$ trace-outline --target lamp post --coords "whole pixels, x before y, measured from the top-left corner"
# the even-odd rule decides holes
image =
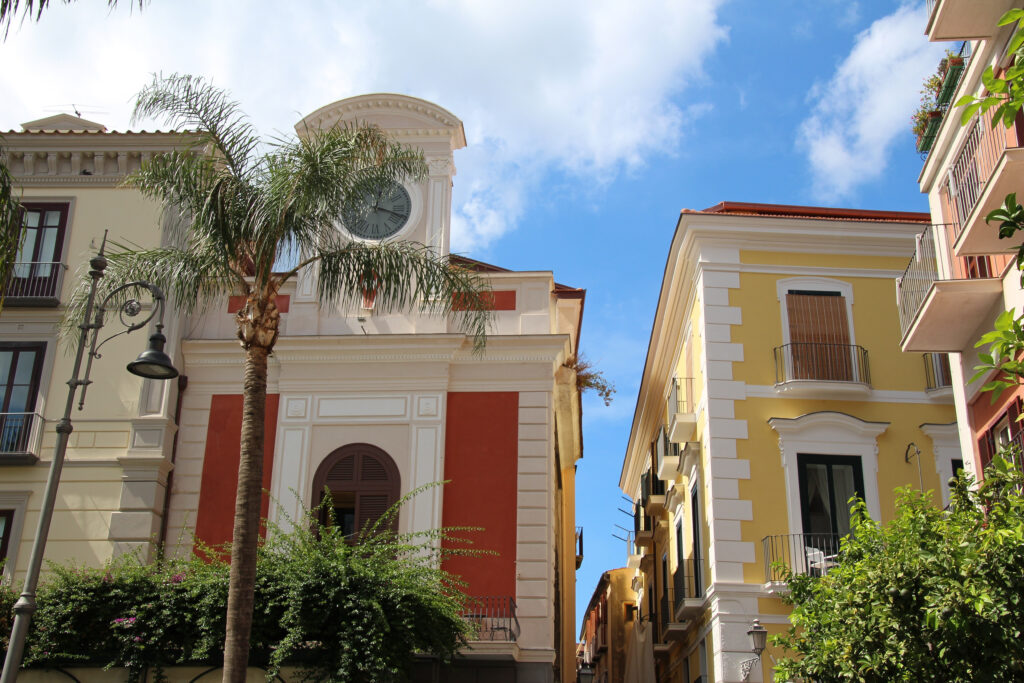
[[[15,683],[22,662],[25,639],[36,605],[36,591],[59,482],[69,438],[73,430],[71,412],[80,386],[82,390],[78,408],[83,408],[93,360],[100,357],[98,348],[111,339],[144,327],[159,313],[155,333],[150,336],[148,348],[134,361],[127,365],[127,371],[145,378],[165,380],[175,378],[179,373],[163,350],[166,339],[162,333],[165,296],[157,286],[143,281],[132,282],[118,287],[109,293],[99,305],[95,306],[96,290],[108,263],[103,253],[106,235],[99,251],[89,262],[91,282],[79,338],[64,414],[56,425],[57,439],[41,505],[40,515],[22,592],[13,609],[15,615],[0,683]],[[137,322],[128,321],[141,313],[143,307],[137,299],[131,298],[119,305],[119,320],[126,329],[98,342],[99,331],[103,326],[107,306],[120,294],[139,289],[147,290],[153,299],[153,308],[149,315]],[[87,347],[88,357],[84,374],[80,376]]]
[[[759,619],[755,618],[752,622],[751,627],[746,633],[750,639],[751,645],[751,650],[757,657],[748,659],[741,663],[743,679],[745,681],[749,680],[749,676],[755,664],[760,661],[761,654],[765,650],[767,643],[767,629],[761,625]]]

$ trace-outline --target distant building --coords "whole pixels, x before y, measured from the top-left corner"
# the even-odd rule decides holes
[[[451,670],[426,663],[417,680],[572,681],[575,677],[575,466],[582,453],[580,406],[574,372],[564,365],[577,354],[585,291],[557,284],[549,271],[514,272],[462,258],[460,265],[477,270],[493,287],[495,322],[482,357],[473,354],[469,339],[445,319],[375,310],[372,297],[353,310],[322,309],[316,298],[316,271],[305,271],[278,294],[281,328],[269,375],[264,484],[275,504],[264,503],[268,518],[283,525],[320,501],[325,486],[332,492],[340,523],[359,528],[404,494],[429,482],[449,481],[418,496],[402,510],[397,525],[402,533],[445,526],[484,526],[475,544],[498,555],[452,559],[446,568],[462,576],[474,601],[466,616],[479,627],[477,638]],[[197,541],[214,544],[230,540],[240,442],[242,355],[237,345],[233,297],[191,317],[170,314],[167,345],[184,377],[175,385],[144,381],[120,371],[140,350],[139,334],[104,347],[83,413],[77,413],[47,559],[97,564],[126,551],[151,555],[156,541],[186,551]],[[61,414],[71,359],[56,351],[56,327],[79,268],[95,251],[107,227],[115,241],[157,246],[163,238],[159,206],[118,184],[150,156],[184,144],[181,133],[113,133],[82,119],[61,115],[4,135],[16,182],[25,189],[25,245],[0,318],[0,351],[5,383],[0,485],[0,529],[6,574],[16,579],[25,571],[53,436],[53,422]],[[338,224],[351,239],[414,239],[445,255],[449,252],[454,151],[466,145],[461,120],[427,101],[399,95],[368,95],[335,102],[307,116],[296,126],[300,132],[358,121],[378,124],[399,141],[422,149],[430,170],[426,179],[399,187],[385,232]]]
[[[632,588],[632,584],[635,572],[627,567],[605,571],[600,578],[586,611],[581,629],[578,667],[593,670],[593,683],[623,683],[626,669],[626,646],[631,638],[636,616],[636,595]]]
[[[1024,125],[1019,117],[1011,128],[991,125],[993,109],[960,125],[961,111],[951,105],[964,95],[983,93],[982,73],[990,66],[998,73],[1013,62],[1005,51],[1015,24],[999,28],[996,23],[1006,11],[1021,4],[1005,0],[946,0],[930,3],[926,33],[931,41],[962,41],[938,70],[943,83],[937,99],[942,118],[936,117],[922,140],[928,152],[918,180],[931,205],[930,225],[922,231],[898,286],[903,351],[948,355],[965,469],[979,478],[1000,446],[1024,444],[1024,428],[1018,418],[1024,411],[1024,389],[1019,386],[996,396],[979,390],[991,377],[969,382],[979,361],[975,344],[992,325],[1000,312],[1013,309],[1018,317],[1024,308],[1019,272],[1014,265],[1016,249],[1024,235],[1000,240],[997,224],[986,224],[985,215],[1002,204],[1007,194],[1020,192],[1024,184]]]
[[[785,588],[777,562],[797,572],[824,574],[834,565],[840,538],[851,529],[846,501],[855,494],[864,499],[871,517],[885,521],[894,514],[894,487],[905,485],[940,490],[961,459],[945,357],[900,352],[894,280],[906,265],[905,255],[930,220],[927,214],[723,202],[704,211],[682,211],[669,252],[619,487],[635,501],[634,545],[627,564],[634,570],[639,624],[651,624],[651,637],[634,627],[627,654],[626,681],[645,681],[642,672],[653,668],[656,682],[771,681],[770,657],[757,662],[746,633],[755,617],[774,634],[787,628],[789,610],[778,597]]]

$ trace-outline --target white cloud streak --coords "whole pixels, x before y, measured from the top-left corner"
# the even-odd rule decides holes
[[[808,97],[812,107],[810,116],[800,124],[797,144],[807,157],[814,175],[813,191],[822,200],[833,201],[850,195],[860,186],[882,177],[891,150],[896,143],[906,148],[906,153],[914,153],[910,147],[909,119],[918,102],[923,79],[935,69],[943,53],[943,46],[929,43],[922,33],[925,23],[924,6],[919,4],[904,5],[892,14],[877,20],[856,37],[851,53],[840,63],[829,83],[815,85]]]
[[[308,2],[305,11],[282,12],[277,2],[175,0],[149,3],[145,10],[100,12],[93,2],[52,7],[37,24],[16,25],[0,48],[3,128],[50,114],[46,107],[70,102],[101,110],[91,117],[117,129],[126,129],[132,96],[156,71],[204,74],[232,91],[261,130],[290,132],[299,117],[336,99],[367,92],[401,92],[437,102],[464,120],[470,147],[458,155],[452,246],[460,250],[484,248],[514,226],[526,209],[528,197],[549,171],[556,170],[603,182],[679,145],[691,112],[677,104],[686,87],[702,76],[702,63],[728,34],[715,15],[722,0],[655,0],[637,5],[610,0],[487,2],[476,0],[427,0],[419,3],[385,0],[367,3]]]

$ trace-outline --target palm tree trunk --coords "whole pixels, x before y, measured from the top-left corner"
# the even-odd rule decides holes
[[[268,348],[254,345],[247,347],[243,389],[243,408],[236,505],[231,552],[223,680],[232,683],[244,683],[246,676],[252,620],[262,492],[267,372]]]

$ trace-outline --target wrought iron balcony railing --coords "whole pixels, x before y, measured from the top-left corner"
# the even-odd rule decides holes
[[[59,300],[63,278],[66,266],[59,262],[15,262],[5,289],[5,304],[12,307],[19,306],[57,306]]]
[[[641,477],[641,502],[646,506],[651,496],[660,496],[665,494],[665,482],[658,478],[652,470],[647,470]]]
[[[673,381],[667,406],[668,416],[671,421],[672,414],[681,413],[691,413],[695,412],[693,393],[693,379],[689,378],[675,377]]]
[[[475,627],[475,633],[469,639],[479,641],[490,641],[515,642],[520,634],[520,625],[517,617],[515,600],[507,596],[482,596],[469,598],[461,617]]]
[[[678,610],[684,604],[686,599],[699,599],[703,598],[703,588],[696,583],[696,574],[694,566],[695,561],[694,558],[687,558],[679,563],[673,574],[674,607]]]
[[[766,583],[785,582],[787,573],[822,576],[838,564],[837,558],[840,548],[840,536],[836,534],[786,534],[766,536],[762,539],[765,567]]]
[[[653,531],[653,521],[650,515],[645,514],[644,507],[641,502],[637,502],[634,506],[634,540],[639,542],[641,533]]]
[[[774,348],[776,375],[776,385],[797,380],[813,380],[870,384],[870,376],[867,351],[862,347],[854,345],[807,342],[796,342]]]
[[[577,570],[579,569],[582,563],[584,557],[583,526],[577,526],[575,532],[576,552],[575,561]]]
[[[8,459],[6,456],[31,454],[32,445],[33,427],[42,420],[41,416],[35,413],[19,412],[0,413],[0,460]]]

